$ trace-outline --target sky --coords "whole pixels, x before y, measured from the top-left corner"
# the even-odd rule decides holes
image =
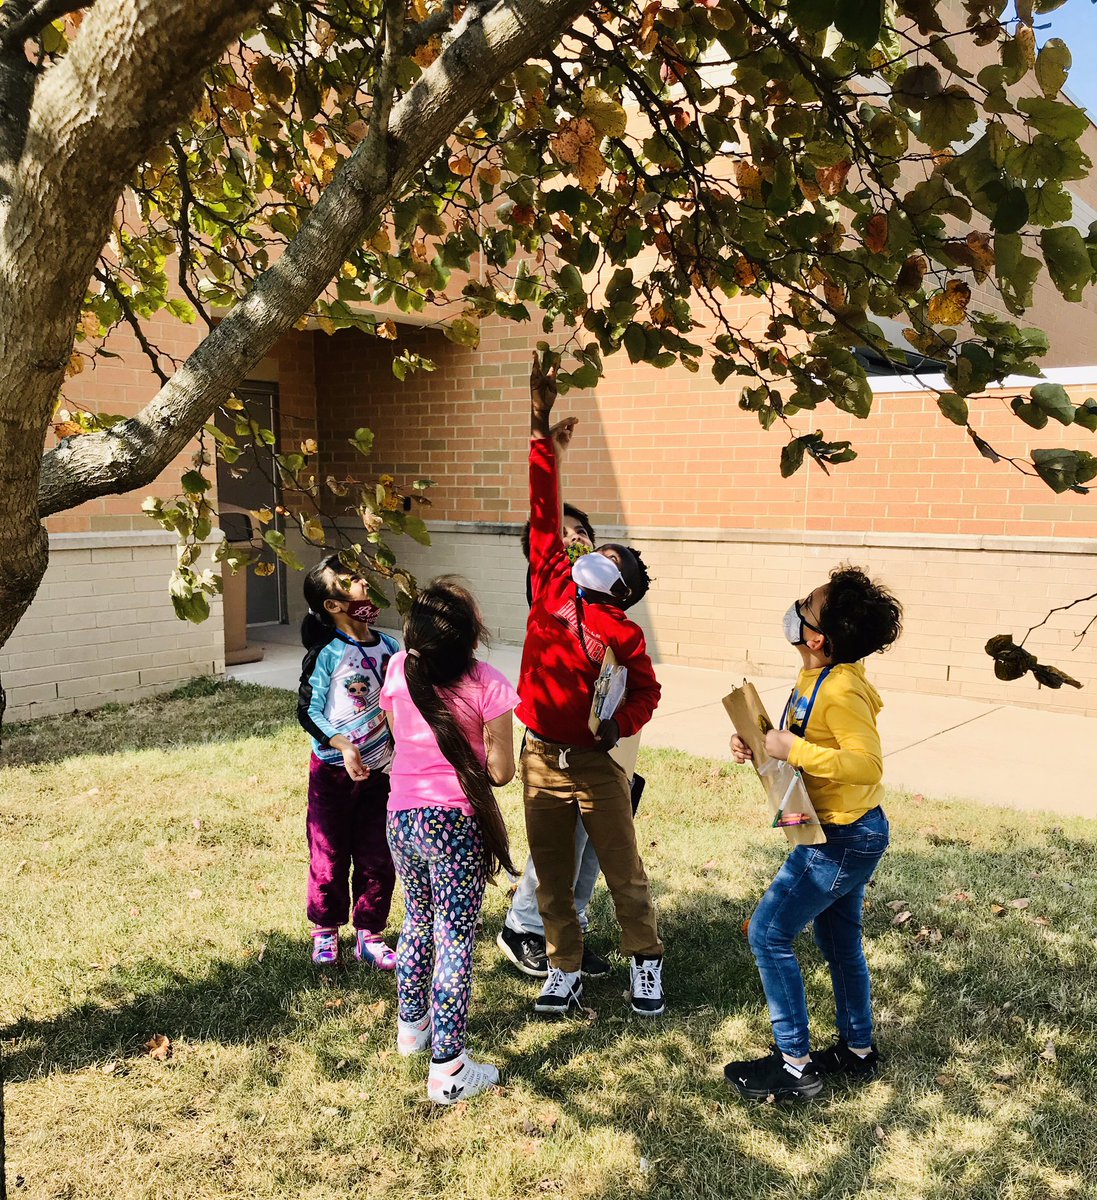
[[[1060,37],[1071,50],[1073,65],[1068,78],[1066,89],[1074,100],[1087,109],[1092,119],[1097,120],[1097,72],[1094,68],[1094,60],[1097,55],[1097,4],[1090,0],[1068,0],[1063,6],[1050,13],[1033,16],[1038,44],[1042,45],[1050,37]]]

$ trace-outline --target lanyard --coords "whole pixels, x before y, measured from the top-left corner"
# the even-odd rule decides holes
[[[800,736],[805,736],[809,720],[820,688],[824,680],[831,671],[831,666],[827,666],[820,673],[813,690],[802,720],[797,727],[787,723],[791,713],[793,699],[796,695],[795,687],[791,693],[783,713],[781,721],[781,728],[786,729]]]
[[[584,653],[591,664],[600,668],[600,664],[591,654],[587,644],[585,633],[585,628],[583,616],[583,602],[580,588],[576,590],[575,605],[577,620],[578,634]]]
[[[385,646],[383,639],[378,635],[378,642],[371,647],[367,647],[354,638],[344,634],[340,631],[336,631],[336,636],[341,640],[357,648],[361,653],[363,665],[367,667],[376,679],[379,685],[383,685],[384,677],[369,651],[380,648],[384,650]]]

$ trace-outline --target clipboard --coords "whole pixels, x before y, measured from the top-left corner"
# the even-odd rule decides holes
[[[612,718],[624,700],[627,683],[627,668],[620,666],[611,647],[606,645],[604,657],[594,684],[591,707],[588,722],[591,733],[597,734],[602,721]]]
[[[744,680],[743,685],[724,697],[722,703],[737,733],[751,750],[755,769],[762,783],[773,814],[773,826],[781,828],[790,846],[823,844],[827,840],[799,771],[786,762],[771,757],[765,750],[765,734],[774,727],[753,684]]]

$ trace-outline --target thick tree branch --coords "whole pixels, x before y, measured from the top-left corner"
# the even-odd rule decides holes
[[[6,51],[20,49],[27,39],[34,36],[55,20],[70,13],[89,7],[94,0],[40,0],[6,27],[0,30],[0,48]]]
[[[261,276],[253,289],[199,345],[167,385],[140,414],[106,431],[69,440],[42,457],[38,508],[43,517],[100,495],[125,492],[151,482],[186,445],[251,368],[322,292],[373,221],[433,154],[438,152],[453,129],[499,79],[544,48],[589,7],[592,0],[506,0],[481,19],[466,12],[446,49],[393,109],[388,129],[387,168],[382,185],[370,187],[371,160],[364,140],[336,175],[280,259]]]

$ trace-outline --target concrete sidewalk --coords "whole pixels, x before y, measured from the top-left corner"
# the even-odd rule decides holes
[[[1088,756],[1097,740],[1097,719],[932,695],[886,691],[879,723],[885,756],[885,780],[889,785],[940,798],[956,798],[1015,808],[1097,818],[1097,783]],[[644,732],[643,746],[673,748],[712,758],[729,759],[730,724],[719,701],[742,680],[722,672],[667,664],[656,664],[664,695],[655,716]],[[227,675],[241,681],[297,690],[302,652],[294,629],[275,627],[266,632],[264,661],[228,669]],[[780,713],[792,682],[792,669],[787,679],[757,678],[753,681],[774,720]],[[521,648],[499,644],[486,656],[513,681],[517,679]]]

